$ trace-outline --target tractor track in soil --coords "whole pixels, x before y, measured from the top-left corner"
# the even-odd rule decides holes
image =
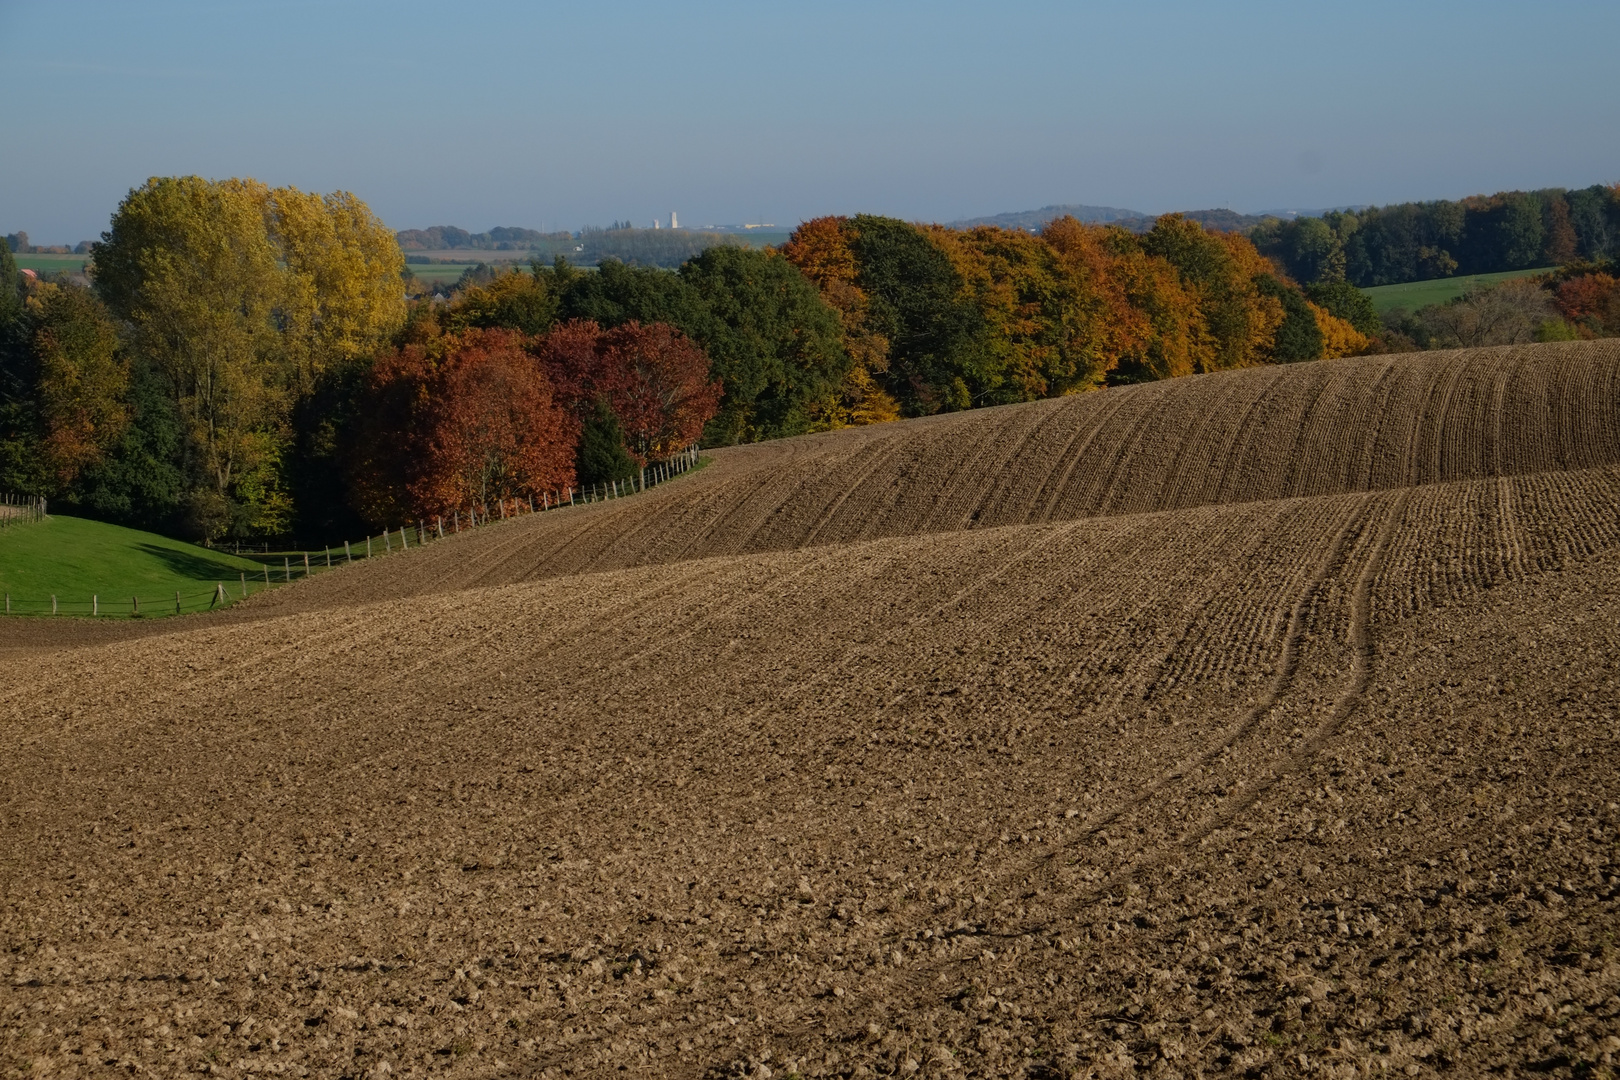
[[[518,518],[260,596],[216,616],[110,627],[77,620],[0,622],[0,1014],[0,1071],[89,1076],[115,1071],[389,1075],[1090,1075],[1538,1071],[1601,1076],[1620,1028],[1620,783],[1620,681],[1620,349],[1594,342],[1255,369],[712,452],[712,465],[640,496]]]

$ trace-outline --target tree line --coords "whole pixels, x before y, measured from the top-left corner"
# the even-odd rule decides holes
[[[1379,325],[1363,295],[1345,282],[1298,286],[1248,240],[1171,214],[1143,233],[1060,218],[1037,234],[984,226],[958,230],[863,214],[804,222],[780,250],[710,245],[671,270],[608,259],[592,272],[561,259],[465,280],[452,296],[407,297],[399,242],[355,196],[184,177],[155,179],[128,194],[92,254],[89,288],[62,279],[26,282],[0,252],[0,486],[49,496],[88,515],[204,539],[278,537],[319,542],[477,502],[550,495],[576,485],[624,478],[690,444],[725,445],[1228,368],[1347,355],[1368,349]]]
[[[1413,202],[1286,221],[1270,218],[1248,232],[1260,252],[1275,260],[1300,283],[1345,281],[1362,288],[1455,276],[1560,266],[1582,260],[1595,263],[1620,257],[1620,186],[1597,185],[1577,190],[1506,191],[1454,201]]]
[[[65,245],[33,245],[27,233],[19,230],[18,232],[6,234],[4,238],[4,245],[9,252],[21,254],[88,254],[93,245],[90,241],[83,241],[72,247]]]

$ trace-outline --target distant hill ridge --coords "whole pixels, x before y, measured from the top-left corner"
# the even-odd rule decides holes
[[[568,230],[549,233],[518,227],[497,227],[479,234],[458,227],[440,225],[424,229],[401,230],[396,235],[402,251],[484,250],[489,251],[530,251],[575,239]],[[1073,204],[1060,204],[1027,211],[1011,212],[950,222],[948,228],[966,228],[983,225],[1030,231],[1038,230],[1053,220],[1068,215],[1088,224],[1117,224],[1133,232],[1148,232],[1159,216],[1127,208]],[[1252,215],[1221,208],[1181,212],[1184,216],[1214,230],[1246,232],[1268,218],[1321,217],[1325,210],[1270,211]],[[604,233],[603,229],[588,229],[579,235]],[[631,233],[651,230],[620,230]],[[1362,207],[1342,207],[1353,211]]]

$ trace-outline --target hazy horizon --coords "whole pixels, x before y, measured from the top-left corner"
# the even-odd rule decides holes
[[[36,5],[0,0],[0,83],[15,106],[0,167],[0,232],[25,231],[37,245],[97,238],[125,192],[153,175],[253,176],[271,184],[356,192],[395,230],[453,224],[477,233],[499,225],[552,230],[680,215],[686,226],[767,221],[786,228],[817,214],[867,211],[916,220],[951,221],[1062,204],[1116,206],[1149,213],[1221,207],[1244,212],[1459,197],[1509,188],[1577,187],[1620,179],[1620,106],[1606,75],[1620,7],[1595,3],[1364,5],[1350,21],[1332,11],[1277,3],[1124,5],[830,4],[771,11],[739,3],[597,5],[584,11],[498,1],[465,11],[432,4],[195,3]]]

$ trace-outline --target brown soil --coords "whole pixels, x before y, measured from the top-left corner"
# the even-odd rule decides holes
[[[1620,797],[1615,650],[1620,607],[1620,352],[1578,345],[1327,363],[1221,375],[722,452],[710,467],[635,499],[526,518],[280,591],[225,614],[130,628],[15,620],[0,627],[0,1001],[0,1069],[55,1075],[216,1071],[321,1075],[1215,1075],[1612,1074],[1620,1040]]]

